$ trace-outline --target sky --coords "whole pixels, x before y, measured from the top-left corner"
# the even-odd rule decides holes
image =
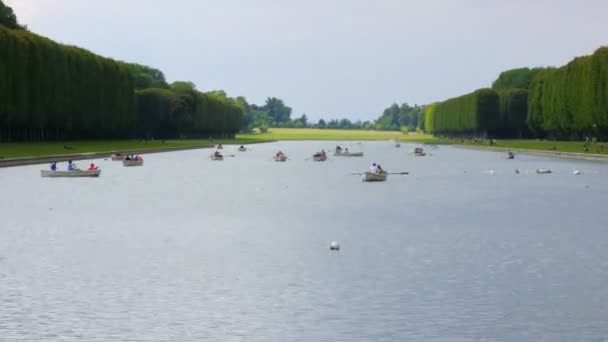
[[[250,103],[263,104],[267,97],[279,97],[294,110],[292,118],[304,113],[312,120],[347,117],[353,120],[374,120],[392,103],[426,104],[457,96],[491,85],[501,71],[524,66],[561,66],[577,56],[585,55],[608,43],[608,0],[416,0],[171,0],[3,0],[16,11],[19,21],[32,31],[60,42],[85,48],[98,54],[120,60],[148,65],[163,70],[168,81],[183,80],[194,82],[201,91],[223,89],[231,96],[245,96]]]

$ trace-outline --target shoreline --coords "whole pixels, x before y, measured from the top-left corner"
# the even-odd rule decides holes
[[[500,147],[480,146],[456,144],[452,144],[451,146],[458,148],[474,150],[481,150],[497,152],[503,152],[512,151],[517,153],[537,156],[554,157],[566,159],[587,161],[604,162],[608,162],[608,155],[586,153],[568,152],[553,151],[529,149],[514,148]]]
[[[201,149],[212,149],[216,144],[208,144],[206,145],[157,148],[145,149],[122,150],[118,150],[99,152],[91,152],[67,154],[42,156],[12,158],[0,159],[0,168],[32,165],[47,164],[54,161],[59,162],[64,162],[70,160],[82,160],[107,158],[116,153],[127,154],[133,154],[142,155],[147,154],[171,152]],[[259,141],[246,143],[235,141],[234,145],[246,145],[276,142],[274,141]],[[224,145],[233,145],[232,143],[221,143]]]

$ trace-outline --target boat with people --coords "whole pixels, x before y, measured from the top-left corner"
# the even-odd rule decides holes
[[[225,159],[224,158],[222,154],[218,151],[217,151],[212,154],[210,158],[213,160],[217,161],[221,161]]]
[[[363,177],[363,181],[366,182],[385,181],[387,180],[388,174],[387,172],[378,173],[370,172],[364,172]]]
[[[397,140],[395,140],[394,143],[395,143],[395,147],[398,148],[401,146],[400,142]]]
[[[551,174],[553,171],[550,169],[537,169],[536,172],[538,174]]]
[[[76,167],[76,165],[70,160],[68,164],[68,170],[57,170],[57,163],[53,162],[50,167],[50,170],[41,170],[41,177],[46,177],[50,178],[59,177],[66,177],[70,178],[81,177],[99,177],[102,171],[93,163],[91,163],[89,169],[85,170],[82,170]]]
[[[334,156],[351,157],[363,157],[364,153],[362,152],[350,152],[347,147],[343,149],[339,146],[337,146],[334,153]]]
[[[222,144],[218,144],[216,148],[216,149],[220,150],[223,149],[223,145]]]
[[[417,156],[426,156],[426,154],[423,149],[424,148],[418,147],[416,147],[414,151],[414,155]]]
[[[140,156],[127,156],[122,162],[123,166],[128,167],[139,166],[143,166],[144,162],[143,158]]]
[[[325,161],[328,159],[325,151],[323,150],[320,152],[318,152],[314,154],[312,158],[314,161],[318,161],[320,162]]]
[[[287,160],[287,156],[281,151],[278,151],[276,155],[273,157],[276,162],[285,162]]]
[[[371,166],[369,171],[363,173],[363,179],[361,179],[365,182],[371,182],[386,181],[388,176],[388,172],[382,168],[379,164],[375,163],[374,162]]]
[[[41,177],[70,177],[68,178],[75,177],[99,177],[101,173],[100,169],[95,170],[75,170],[71,171],[63,170],[58,170],[54,171],[50,170],[41,170]]]
[[[515,155],[512,151],[508,151],[507,154],[506,158],[509,159],[514,159]]]
[[[246,149],[242,144],[238,149],[238,151],[243,152],[247,151],[247,147]]]

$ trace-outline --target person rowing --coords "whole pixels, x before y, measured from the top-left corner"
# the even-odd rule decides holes
[[[97,168],[94,163],[91,163],[88,170],[91,171],[93,171],[97,169]]]
[[[217,157],[222,157],[221,153],[219,151],[215,151],[214,156]]]
[[[54,160],[51,164],[50,169],[53,171],[57,171],[57,164]]]
[[[72,162],[72,160],[69,160],[68,165],[68,171],[74,171],[76,170],[76,166],[75,163]]]
[[[373,173],[378,173],[378,167],[376,163],[373,163],[370,168],[370,172]]]
[[[336,147],[336,152],[339,153],[343,150],[342,149],[339,145]]]
[[[281,151],[278,151],[276,155],[278,157],[283,157],[284,155],[285,154]]]

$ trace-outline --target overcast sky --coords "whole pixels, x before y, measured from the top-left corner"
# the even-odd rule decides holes
[[[391,103],[424,104],[460,95],[491,84],[501,70],[524,66],[563,65],[574,57],[591,53],[597,48],[608,43],[608,0],[507,0],[501,1],[479,0],[201,0],[3,0],[14,8],[21,23],[27,24],[31,31],[64,43],[76,45],[115,59],[144,64],[161,69],[169,80],[191,80],[203,91],[223,89],[231,96],[243,95],[252,103],[262,104],[266,97],[274,96],[282,99],[295,110],[293,117],[305,112],[310,119],[329,118],[374,119]]]

